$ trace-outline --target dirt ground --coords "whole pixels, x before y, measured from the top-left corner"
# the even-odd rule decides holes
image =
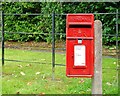
[[[22,50],[28,50],[41,51],[51,51],[52,49],[52,43],[49,43],[49,44],[45,42],[32,42],[34,41],[26,42],[7,42],[9,41],[5,42],[5,48],[19,49]],[[55,42],[55,50],[58,52],[65,52],[65,42]]]
[[[50,42],[49,44],[45,42],[32,42],[34,41],[26,42],[16,42],[10,41],[12,42],[8,41],[6,42],[5,43],[5,48],[19,49],[24,50],[29,50],[44,51],[51,51],[52,49],[52,45]],[[59,41],[61,42],[55,42],[55,51],[58,52],[65,52],[66,49],[65,48],[66,45],[64,41]],[[116,49],[114,48],[109,49],[111,48],[107,48],[103,47],[102,52],[103,50],[103,55],[108,56],[114,56],[115,58],[116,54]]]

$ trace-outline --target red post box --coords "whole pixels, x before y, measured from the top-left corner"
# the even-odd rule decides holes
[[[92,14],[67,14],[66,21],[66,75],[69,77],[89,77],[89,78],[93,76],[94,72],[94,15]]]

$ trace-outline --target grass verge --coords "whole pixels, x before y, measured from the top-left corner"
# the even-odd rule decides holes
[[[85,78],[69,78],[65,76],[65,66],[56,66],[55,71],[55,80],[52,80],[52,70],[51,66],[52,66],[50,62],[51,62],[51,53],[49,52],[37,52],[21,50],[13,49],[5,49],[5,59],[20,60],[25,62],[17,62],[5,61],[5,65],[2,68],[2,94],[91,94],[91,79]],[[117,94],[118,90],[117,79],[117,72],[115,69],[117,65],[116,64],[116,59],[112,58],[107,58],[103,57],[103,94]],[[56,63],[59,64],[65,64],[65,54],[56,54]]]

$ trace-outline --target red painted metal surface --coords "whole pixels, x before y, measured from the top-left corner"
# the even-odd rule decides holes
[[[93,76],[94,72],[94,15],[92,14],[68,14],[66,18],[66,76],[71,77],[87,77],[89,78]],[[79,59],[84,61],[83,62],[84,62],[82,66],[82,63],[80,65],[77,63],[74,62],[81,62],[83,61],[79,61]],[[78,53],[78,54],[74,52],[76,51],[75,50],[77,50],[76,52],[77,52],[81,52],[80,54]],[[83,59],[80,58],[80,55],[83,56],[84,56],[84,58],[82,57]],[[83,51],[83,55],[81,50],[86,51],[84,53]],[[80,49],[79,48],[83,48],[83,49]],[[79,47],[74,47],[77,46]],[[77,64],[79,65],[74,65]],[[74,48],[78,48],[77,49]]]

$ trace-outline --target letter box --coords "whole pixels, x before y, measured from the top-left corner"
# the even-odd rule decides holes
[[[66,75],[69,77],[89,77],[89,78],[93,76],[94,72],[94,15],[92,14],[67,14],[66,21]]]

